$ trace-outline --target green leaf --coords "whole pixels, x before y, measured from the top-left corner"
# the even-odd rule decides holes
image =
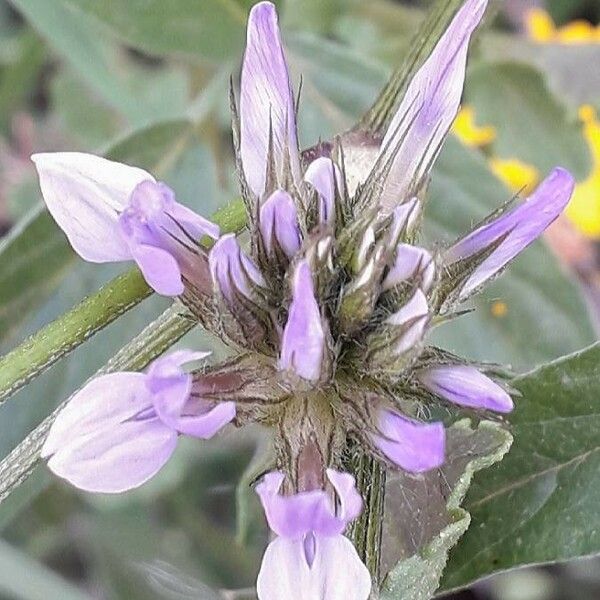
[[[501,158],[516,158],[536,167],[543,177],[556,166],[562,166],[568,169],[579,179],[586,177],[591,164],[587,146],[581,134],[581,126],[574,120],[570,120],[564,107],[553,96],[540,72],[531,66],[516,63],[484,64],[469,73],[466,88],[466,101],[474,106],[479,122],[493,125],[498,133],[493,145],[493,154]]]
[[[447,458],[442,468],[417,476],[400,471],[389,474],[386,486],[385,516],[383,533],[382,562],[382,572],[386,573],[381,590],[380,600],[429,600],[436,590],[450,550],[469,527],[470,516],[460,505],[476,471],[486,468],[502,459],[510,446],[511,435],[499,426],[490,422],[483,422],[475,429],[471,429],[469,419],[458,422],[447,430]]]
[[[387,70],[363,55],[338,43],[307,33],[298,33],[287,38],[287,52],[291,70],[297,80],[302,79],[299,114],[300,139],[303,146],[310,147],[320,139],[328,139],[352,126],[366,110],[387,79]]]
[[[108,103],[119,111],[133,123],[138,122],[145,106],[127,89],[127,84],[116,75],[116,71],[111,61],[112,50],[101,37],[96,29],[83,19],[65,9],[60,1],[50,2],[43,0],[10,0],[13,5],[50,44],[58,54],[62,57],[78,72],[82,79]]]
[[[528,368],[574,351],[593,342],[595,335],[584,303],[574,283],[560,269],[555,259],[542,242],[536,242],[519,257],[500,277],[472,302],[477,311],[438,328],[432,337],[433,342],[472,358],[510,364],[519,369]],[[451,136],[448,140],[433,172],[428,203],[426,207],[425,222],[430,228],[428,239],[449,242],[468,231],[472,225],[492,212],[513,195],[489,171],[482,154],[466,148]],[[497,314],[493,309],[499,302],[504,310]]]
[[[0,592],[3,597],[19,600],[91,600],[91,597],[53,572],[47,567],[31,558],[21,551],[10,546],[7,542],[0,540]]]
[[[0,243],[0,340],[5,344],[10,343],[20,325],[30,312],[36,308],[55,290],[66,270],[72,265],[73,253],[63,237],[58,234],[56,226],[44,207],[38,206],[22,221],[16,225]]]
[[[528,564],[559,561],[600,552],[600,512],[598,502],[600,483],[600,345],[595,346],[541,367],[510,382],[523,396],[516,399],[516,409],[510,417],[511,428],[515,441],[504,461],[476,478],[465,501],[465,507],[472,515],[472,526],[452,554],[443,581],[444,589],[459,587],[496,571]]]
[[[28,30],[19,37],[19,51],[15,61],[2,69],[2,75],[0,79],[0,128],[5,129],[12,114],[27,97],[31,93],[31,89],[34,85],[46,58],[44,47],[39,38],[32,32]]]
[[[94,17],[122,41],[151,54],[184,56],[196,59],[222,60],[241,54],[245,37],[245,29],[248,12],[254,0],[204,0],[200,3],[187,0],[107,0],[100,2],[93,0],[61,0],[63,5],[70,8],[73,19],[81,14]]]

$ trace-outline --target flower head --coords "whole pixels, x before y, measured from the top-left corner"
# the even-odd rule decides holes
[[[382,141],[365,135],[359,143],[378,147],[372,168],[353,171],[351,156],[357,132],[300,154],[296,134],[296,106],[273,5],[263,1],[251,9],[241,79],[239,111],[234,110],[234,141],[250,239],[247,247],[233,234],[220,236],[210,251],[200,243],[203,236],[217,237],[216,227],[177,203],[171,191],[142,170],[83,155],[39,155],[36,159],[46,203],[78,252],[90,261],[135,259],[150,284],[163,293],[180,294],[197,319],[235,350],[228,361],[190,374],[181,367],[198,356],[184,353],[158,360],[146,374],[120,373],[97,378],[74,397],[57,419],[43,451],[53,470],[82,489],[116,492],[143,483],[168,460],[179,434],[208,437],[235,418],[236,425],[254,422],[273,427],[278,471],[266,475],[256,488],[275,538],[267,548],[258,581],[260,600],[303,598],[367,600],[372,579],[343,531],[362,509],[352,476],[342,472],[349,439],[388,467],[419,473],[439,467],[445,459],[445,427],[439,422],[424,422],[422,407],[437,402],[506,413],[513,407],[507,391],[473,366],[427,343],[427,335],[438,319],[451,317],[465,300],[499,272],[558,216],[571,196],[573,182],[568,172],[557,168],[525,202],[498,212],[445,250],[434,252],[419,244],[419,231],[426,180],[459,107],[469,41],[485,10],[487,0],[466,0],[428,59],[414,77]]]

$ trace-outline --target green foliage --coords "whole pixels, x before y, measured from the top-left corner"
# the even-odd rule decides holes
[[[428,600],[435,593],[450,550],[469,527],[470,514],[460,507],[474,473],[500,461],[510,446],[512,439],[509,433],[500,426],[489,422],[482,422],[476,429],[472,429],[468,420],[458,422],[447,430],[447,460],[442,468],[426,473],[419,477],[402,472],[389,474],[386,489],[385,519],[383,532],[382,565],[384,575],[380,600]]]
[[[470,73],[465,93],[467,102],[474,106],[479,122],[493,125],[498,133],[494,145],[494,154],[501,158],[517,158],[536,167],[543,176],[558,165],[568,169],[579,179],[585,178],[591,165],[589,153],[573,114],[568,115],[563,105],[551,94],[541,73],[531,66],[516,63],[482,64]]]
[[[266,535],[250,480],[260,470],[263,435],[233,436],[211,444],[185,444],[158,479],[133,494],[115,500],[81,496],[37,469],[22,487],[14,487],[34,468],[53,408],[124,347],[104,369],[139,368],[191,327],[177,306],[138,337],[134,336],[164,308],[164,301],[152,297],[51,368],[0,408],[0,496],[15,491],[0,507],[0,527],[9,543],[0,547],[0,591],[8,597],[36,600],[41,597],[81,598],[79,590],[41,565],[43,560],[82,583],[95,582],[105,598],[217,598],[213,588],[252,587]],[[3,144],[18,110],[33,114],[35,148],[101,150],[110,158],[142,166],[173,186],[181,200],[207,216],[236,195],[228,129],[227,78],[237,70],[250,0],[108,0],[10,0],[27,22],[15,29],[0,8],[0,108]],[[599,552],[597,503],[593,503],[597,484],[597,348],[517,378],[513,384],[523,395],[510,422],[515,444],[504,462],[476,476],[466,499],[462,500],[474,471],[500,458],[508,443],[505,431],[486,422],[470,430],[463,420],[450,430],[450,459],[442,471],[417,479],[395,474],[388,484],[384,598],[423,599],[433,595],[450,549],[473,522],[453,553],[443,581],[444,588],[459,587],[491,572],[536,561],[553,561]],[[408,45],[423,14],[392,2],[286,0],[281,7],[290,64],[296,81],[303,78],[300,106],[300,136],[304,146],[351,127],[366,111],[409,47],[409,58],[365,121],[379,130],[402,91],[399,77],[417,68],[440,32],[429,23],[433,37]],[[582,178],[590,163],[579,129],[561,104],[597,100],[597,78],[593,71],[595,49],[535,47],[511,37],[484,33],[472,56],[486,57],[470,73],[466,98],[475,105],[479,119],[497,127],[496,153],[532,162],[543,173],[560,163]],[[477,312],[438,328],[435,342],[476,359],[508,362],[521,371],[592,343],[595,337],[580,294],[542,242],[534,245],[475,303]],[[122,269],[85,266],[75,258],[51,218],[37,205],[0,243],[0,340],[5,350],[61,315],[87,295],[103,305],[95,291]],[[429,240],[449,242],[510,197],[510,192],[488,172],[484,156],[450,138],[434,171],[427,210]],[[29,165],[18,187],[2,190],[23,215],[35,177]],[[216,213],[227,229],[240,227],[244,214],[237,202]],[[13,384],[50,363],[24,353]],[[57,321],[55,342],[65,335],[64,353],[76,339]],[[147,292],[138,275],[125,275],[140,286],[130,299],[133,305]],[[506,305],[506,314],[495,317],[492,308],[498,300]],[[440,18],[452,14],[459,2],[445,3]],[[219,350],[213,339],[189,344]],[[72,567],[84,559],[86,573]],[[107,310],[98,327],[113,319]],[[49,109],[32,99],[41,94]],[[507,63],[512,58],[535,65]]]
[[[598,433],[600,424],[600,347],[596,345],[517,378],[510,383],[522,394],[510,419],[514,444],[502,463],[478,475],[463,506],[472,514],[472,525],[452,554],[443,582],[445,589],[464,585],[478,578],[496,571],[532,563],[558,561],[600,552],[600,516],[597,499],[600,482],[600,458]]]

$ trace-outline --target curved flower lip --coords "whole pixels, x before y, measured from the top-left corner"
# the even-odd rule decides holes
[[[341,173],[334,161],[327,157],[319,157],[310,163],[304,175],[304,180],[312,186],[317,192],[319,196],[319,223],[333,225],[335,220],[336,212],[335,206],[336,194],[336,190],[339,193],[343,191],[343,182]]]
[[[214,283],[228,302],[234,303],[237,292],[248,298],[252,298],[252,286],[265,287],[265,281],[259,269],[249,257],[242,251],[235,234],[227,234],[219,238],[209,253],[209,266]]]
[[[251,9],[247,29],[247,43],[242,66],[240,91],[240,126],[241,132],[240,147],[243,170],[250,189],[259,197],[263,195],[265,188],[270,140],[272,139],[273,156],[279,177],[287,159],[296,182],[300,180],[300,166],[295,117],[295,105],[286,61],[279,31],[276,7],[271,2],[260,2]]]
[[[31,158],[38,171],[42,193],[48,210],[66,235],[75,251],[84,259],[91,262],[108,262],[132,259],[126,241],[117,234],[117,220],[120,213],[126,208],[129,197],[137,185],[144,181],[156,182],[152,175],[143,170],[84,153],[35,153]]]
[[[326,340],[320,310],[316,299],[310,266],[306,260],[301,260],[295,267],[292,284],[292,301],[289,308],[288,319],[283,332],[279,362],[279,369],[293,371],[300,377],[308,381],[316,382],[320,379],[325,353]]]
[[[395,354],[399,355],[410,350],[417,344],[421,342],[426,332],[430,317],[428,303],[425,295],[422,290],[418,288],[413,294],[409,301],[397,311],[387,318],[386,323],[393,326],[406,328],[402,335],[397,341],[394,350]]]
[[[413,78],[382,142],[380,154],[386,161],[391,160],[391,166],[381,198],[382,209],[388,213],[405,197],[413,185],[418,185],[435,160],[458,111],[464,82],[468,47],[471,36],[484,14],[488,0],[466,0],[426,61]]]
[[[426,292],[430,289],[434,281],[435,273],[435,264],[433,258],[429,252],[422,248],[403,243],[397,245],[395,259],[394,263],[388,272],[382,284],[382,290],[387,291],[408,280],[412,280],[416,277],[420,277],[420,288]]]
[[[297,209],[291,196],[285,190],[276,190],[261,206],[259,214],[259,224],[261,235],[268,255],[274,251],[274,243],[276,242],[290,260],[299,251],[302,240],[298,219]]]
[[[286,475],[280,472],[268,472],[255,488],[260,498],[270,527],[277,535],[293,539],[300,539],[308,533],[330,536],[341,534],[349,523],[359,515],[362,509],[362,500],[355,486],[355,480],[350,474],[337,471],[333,469],[326,469],[327,477],[335,491],[339,504],[337,509],[332,497],[325,491],[320,489],[285,496],[280,493]]]
[[[454,244],[445,254],[445,261],[450,263],[462,260],[482,251],[504,238],[485,260],[476,268],[461,288],[459,296],[463,300],[504,267],[507,263],[539,237],[546,228],[557,218],[567,205],[572,195],[575,183],[571,174],[563,168],[556,168],[538,187],[528,199],[491,222],[478,228]]]
[[[148,283],[158,293],[169,296],[179,296],[184,290],[182,275],[183,265],[190,262],[190,251],[196,260],[202,260],[191,246],[207,235],[216,238],[219,234],[219,227],[175,201],[174,193],[165,184],[158,182],[146,171],[85,153],[67,152],[38,154],[31,156],[38,171],[42,193],[48,209],[69,240],[74,250],[84,259],[93,262],[116,262],[134,259]]]
[[[156,360],[146,373],[121,372],[104,375],[93,380],[77,392],[57,417],[51,428],[42,450],[42,458],[48,458],[48,466],[56,474],[81,489],[94,492],[118,493],[140,486],[157,473],[173,454],[180,433],[202,438],[210,438],[235,417],[235,405],[232,401],[214,405],[197,401],[191,405],[192,377],[181,369],[182,365],[205,357],[207,353],[179,351]]]
[[[501,387],[474,367],[467,365],[441,365],[420,371],[416,376],[422,385],[431,392],[457,405],[473,408],[491,410],[502,413],[507,413],[513,410],[514,406],[510,395]]]
[[[379,433],[371,435],[372,441],[387,458],[401,468],[412,473],[422,473],[441,466],[445,459],[445,431],[443,423],[423,423],[410,419],[390,410],[381,409],[379,419]]]

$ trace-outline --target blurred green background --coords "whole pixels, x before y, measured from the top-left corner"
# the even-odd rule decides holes
[[[30,154],[37,151],[76,150],[105,153],[112,158],[146,167],[174,188],[180,200],[207,216],[236,195],[229,122],[228,89],[230,75],[237,79],[249,0],[0,0],[0,225],[4,236],[0,246],[0,343],[4,352],[122,270],[118,267],[84,265],[73,253],[43,210]],[[247,476],[266,444],[264,431],[235,431],[209,443],[185,440],[168,466],[153,481],[134,492],[113,498],[81,494],[57,481],[42,467],[0,507],[0,598],[29,600],[249,598],[268,534]],[[600,109],[600,0],[550,0],[546,2],[508,1],[492,3],[492,14],[473,49],[465,100],[474,109],[478,124],[492,124],[496,132],[493,145],[466,150],[457,139],[451,140],[432,183],[432,232],[446,239],[509,195],[510,180],[503,186],[481,171],[493,157],[513,158],[543,173],[556,164],[567,166],[584,182],[594,168],[593,153],[578,116],[582,104]],[[391,71],[400,62],[428,2],[384,0],[280,0],[281,18],[295,80],[302,76],[300,139],[305,147],[353,125],[372,102]],[[516,275],[491,291],[481,302],[482,314],[458,332],[441,332],[441,342],[476,357],[511,362],[518,370],[582,347],[598,338],[590,322],[597,318],[597,241],[577,219],[562,224],[550,241],[569,272],[535,279],[537,274],[556,270],[539,248],[515,267]],[[150,298],[0,407],[0,458],[4,456],[56,406],[167,305],[161,298]],[[532,568],[493,577],[453,597],[483,600],[590,600],[600,598],[600,561],[587,559],[560,566]],[[526,12],[535,5],[547,11],[556,28],[548,40],[532,40]],[[548,322],[530,348],[531,331],[522,329],[522,320],[541,311]],[[555,31],[576,19],[586,20],[578,39],[560,40]],[[193,331],[181,344],[213,348],[217,358],[223,351],[215,341]],[[493,345],[476,333],[483,326],[496,332]],[[527,280],[533,291],[519,292],[519,278]],[[505,318],[496,302],[507,303],[512,312]],[[450,196],[456,211],[441,203]]]

